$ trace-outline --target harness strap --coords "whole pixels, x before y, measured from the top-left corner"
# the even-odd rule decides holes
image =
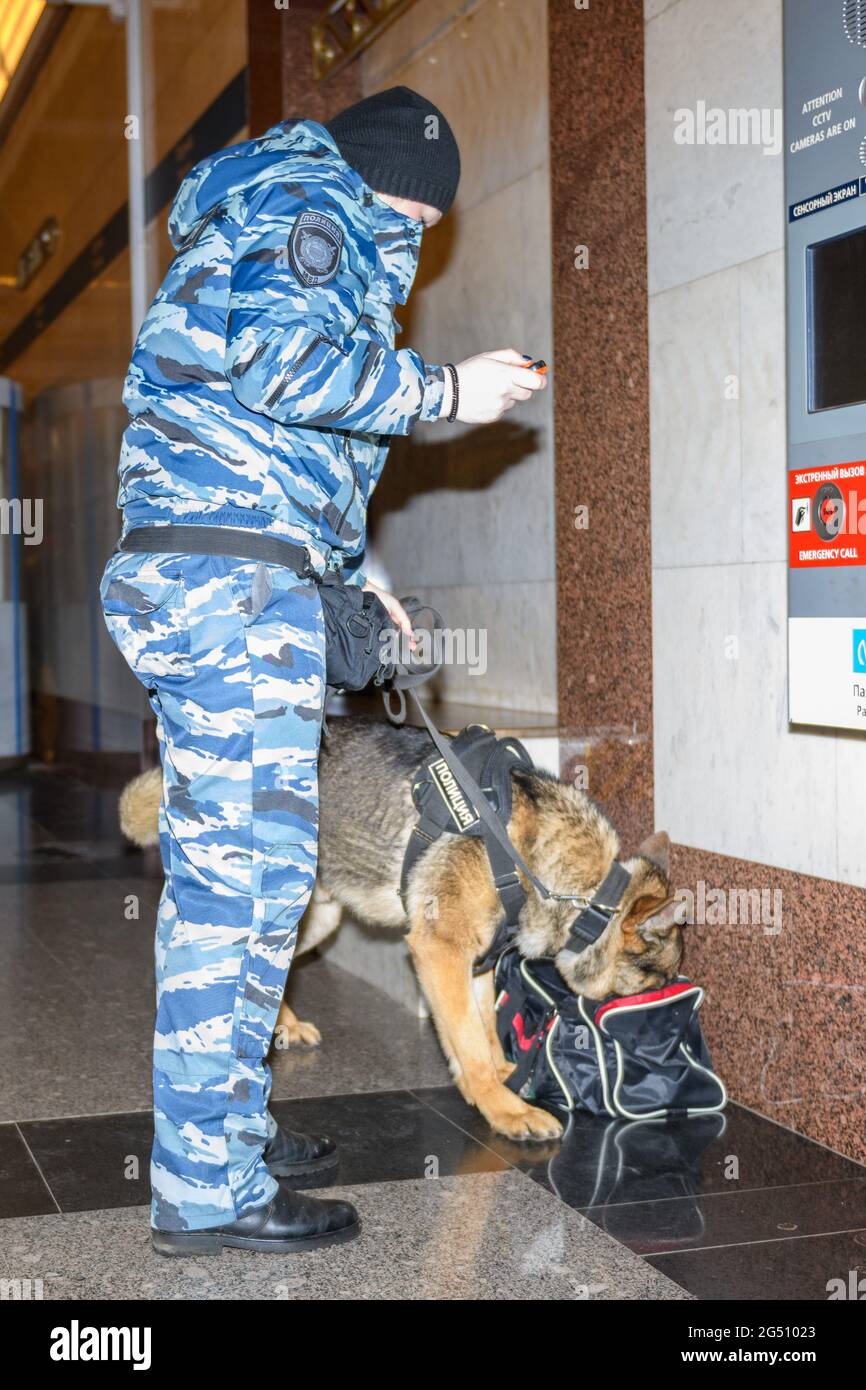
[[[473,975],[479,976],[493,968],[501,955],[513,942],[519,930],[519,914],[526,900],[526,894],[510,860],[495,841],[485,838],[484,842],[495,887],[506,914],[498,923],[488,950],[473,963]]]
[[[544,900],[551,896],[549,890],[535,875],[512,843],[501,821],[491,807],[485,794],[461,759],[445,741],[430,719],[414,692],[411,688],[407,693],[415,704],[426,728],[438,751],[452,770],[463,790],[472,802],[474,808],[490,836],[494,839],[511,867],[504,877],[505,886],[510,889],[510,884],[506,881],[512,878],[520,887],[515,870],[519,868]]]
[[[521,871],[544,900],[575,901],[583,904],[568,930],[567,944],[578,953],[597,941],[616,914],[631,876],[621,863],[614,861],[603,881],[588,900],[581,894],[552,894],[532,871],[511,841],[502,820],[495,812],[486,793],[478,784],[454,748],[454,743],[448,744],[433,724],[412,689],[406,691],[413,701],[436,748],[451,770],[482,824],[482,833],[496,889],[505,911],[504,919],[499,923],[489,950],[474,964],[473,973],[479,975],[490,969],[516,935],[519,928],[519,914],[527,898],[517,871]],[[417,825],[413,830],[405,852],[401,889],[404,900],[411,868],[432,841]]]
[[[410,874],[412,869],[417,861],[434,841],[422,831],[417,823],[413,828],[405,851],[401,874],[400,895],[405,911],[406,893]]]
[[[619,861],[614,861],[605,878],[596,890],[591,900],[575,918],[569,930],[568,943],[574,943],[574,949],[579,951],[598,940],[615,914],[630,879],[630,874]]]

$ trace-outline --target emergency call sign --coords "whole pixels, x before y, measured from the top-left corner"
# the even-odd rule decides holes
[[[821,612],[813,614],[789,613],[789,716],[793,722],[866,730],[866,619]],[[828,570],[827,584],[866,564],[866,460],[828,466],[789,470],[789,567],[792,572]]]
[[[789,564],[791,568],[866,565],[866,460],[805,470],[789,469]]]

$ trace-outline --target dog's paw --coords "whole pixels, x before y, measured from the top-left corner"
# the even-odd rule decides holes
[[[554,1140],[561,1136],[563,1127],[559,1120],[544,1110],[528,1105],[515,1096],[511,1096],[514,1102],[493,1107],[485,1107],[483,1112],[488,1122],[496,1132],[518,1142],[537,1142]]]
[[[291,1046],[305,1045],[311,1047],[319,1046],[322,1040],[322,1036],[319,1029],[311,1022],[294,1018],[290,1021],[280,1022],[275,1029],[274,1038],[274,1046],[276,1050],[284,1050]]]

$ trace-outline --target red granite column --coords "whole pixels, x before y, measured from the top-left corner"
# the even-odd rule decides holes
[[[652,697],[650,487],[642,0],[624,0],[583,10],[555,1],[549,5],[550,109],[554,324],[558,675],[560,724],[564,727],[563,772],[586,766],[590,791],[610,812],[628,849],[652,829]]]
[[[251,134],[256,135],[279,120],[298,117],[323,121],[360,97],[358,63],[352,63],[333,77],[320,84],[314,80],[312,70],[310,32],[313,23],[321,17],[324,7],[321,0],[292,0],[288,8],[277,9],[272,0],[247,0],[249,59],[249,119]]]
[[[271,0],[247,0],[248,81],[247,86],[248,121],[251,136],[257,136],[282,119],[283,108],[282,97],[283,30],[286,11],[275,7]]]

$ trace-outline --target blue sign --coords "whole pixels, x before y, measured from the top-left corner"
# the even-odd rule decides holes
[[[818,193],[789,206],[789,222],[794,222],[859,197],[866,192],[866,180],[858,177],[838,186]]]

